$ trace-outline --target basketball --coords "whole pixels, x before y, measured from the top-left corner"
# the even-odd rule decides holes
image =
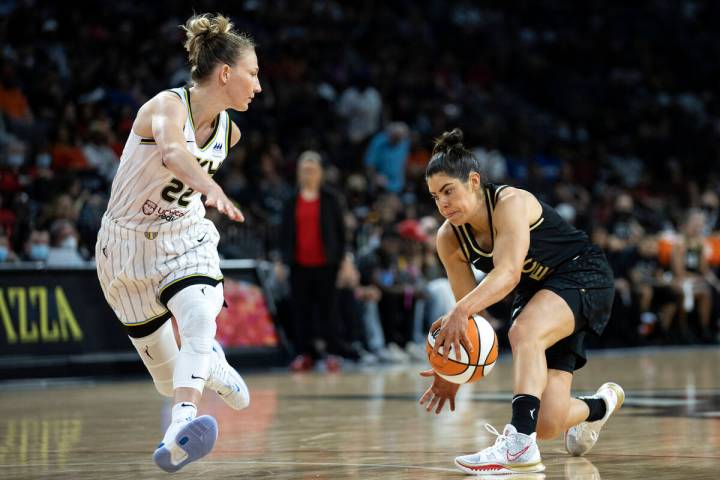
[[[473,346],[473,350],[470,354],[461,344],[461,361],[456,360],[455,354],[451,349],[447,363],[443,364],[443,350],[441,346],[437,354],[433,354],[434,343],[439,329],[429,332],[426,344],[426,349],[431,367],[439,376],[450,382],[459,384],[470,383],[478,380],[489,374],[494,366],[498,356],[498,343],[495,331],[486,319],[479,315],[473,315],[468,320],[467,334]]]

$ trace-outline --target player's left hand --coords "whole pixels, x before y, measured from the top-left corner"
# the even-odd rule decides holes
[[[232,220],[238,222],[244,222],[244,217],[242,213],[228,197],[220,187],[216,185],[215,187],[206,193],[205,206],[211,207],[215,207],[220,213],[225,215]]]
[[[450,312],[433,323],[430,328],[431,332],[439,328],[440,330],[435,339],[433,353],[438,354],[439,348],[443,346],[443,361],[447,362],[451,348],[454,349],[456,361],[461,361],[461,353],[460,346],[463,344],[468,352],[472,352],[473,348],[467,333],[468,316],[453,308]]]
[[[449,400],[450,410],[454,412],[455,406],[455,397],[460,385],[452,383],[440,377],[433,370],[421,371],[420,375],[424,377],[434,377],[432,385],[427,389],[419,401],[421,406],[428,402],[426,409],[429,413],[435,407],[435,414],[439,414],[447,401]]]

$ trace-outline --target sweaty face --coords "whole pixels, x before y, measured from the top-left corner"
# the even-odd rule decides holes
[[[262,91],[259,79],[259,70],[257,57],[254,50],[248,50],[242,54],[234,66],[230,67],[228,74],[228,89],[233,109],[240,111],[246,111],[254,96]]]
[[[474,196],[466,184],[457,178],[446,175],[442,173],[437,173],[427,179],[428,188],[431,196],[435,202],[441,215],[454,225],[458,226],[466,223],[475,206],[475,201]]]

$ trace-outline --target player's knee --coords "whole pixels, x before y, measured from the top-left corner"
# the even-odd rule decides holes
[[[214,331],[211,333],[207,331],[205,335],[189,336],[181,336],[181,351],[197,354],[210,354],[212,351],[212,344],[214,336]]]
[[[518,324],[516,321],[511,327],[508,333],[508,338],[513,351],[526,346],[539,346],[544,349],[548,347],[543,343],[545,342],[542,331],[537,328],[523,324]]]
[[[520,324],[516,322],[511,327],[508,333],[508,338],[512,349],[514,350],[526,343],[532,340],[532,333],[530,329],[524,325]]]
[[[222,286],[193,285],[177,293],[167,304],[176,318],[183,347],[191,338],[196,344],[191,347],[202,351],[211,350],[211,345],[207,347],[216,334],[216,318],[222,306]]]
[[[181,351],[200,354],[209,354],[212,350],[212,342],[215,336],[216,330],[215,318],[200,309],[191,309],[182,321],[179,321],[181,342]]]

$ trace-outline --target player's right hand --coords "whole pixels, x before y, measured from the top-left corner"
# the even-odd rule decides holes
[[[244,217],[242,213],[235,205],[225,194],[221,188],[219,186],[209,191],[206,196],[205,205],[209,207],[214,207],[221,213],[227,216],[233,221],[242,222],[244,221]]]
[[[430,328],[431,333],[438,329],[439,331],[435,338],[433,352],[436,356],[442,346],[443,350],[443,363],[447,363],[449,356],[450,350],[454,349],[456,361],[460,361],[461,357],[461,344],[466,348],[468,352],[472,352],[473,348],[467,333],[467,320],[468,316],[454,308],[452,310],[433,323]]]
[[[454,412],[455,406],[455,397],[460,385],[448,381],[442,378],[432,370],[420,371],[420,375],[424,377],[434,377],[432,385],[428,388],[419,401],[421,405],[428,403],[426,409],[429,413],[436,406],[435,413],[438,414],[441,412],[447,400],[449,400],[450,410]]]

